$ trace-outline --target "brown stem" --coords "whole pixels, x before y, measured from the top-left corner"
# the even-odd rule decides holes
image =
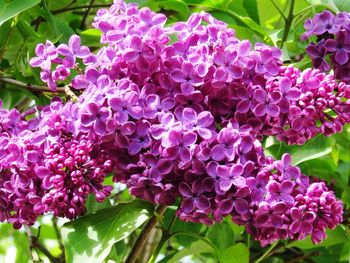
[[[59,258],[54,257],[46,247],[39,241],[38,237],[37,237],[33,235],[29,226],[26,226],[25,229],[26,229],[26,233],[28,237],[31,254],[33,249],[37,249],[41,251],[52,263],[59,263],[61,262]],[[33,255],[32,256],[33,258]]]
[[[28,90],[35,93],[47,92],[54,93],[65,93],[65,89],[63,88],[58,88],[54,91],[50,89],[46,86],[41,86],[29,84],[24,82],[9,78],[0,77],[0,82],[14,85]]]
[[[316,252],[314,252],[303,255],[298,256],[290,260],[286,261],[286,263],[296,263],[301,262],[306,259],[310,257],[318,255],[319,254],[316,250]]]
[[[64,8],[51,11],[53,15],[54,14],[57,14],[66,12],[74,10],[89,8],[96,8],[109,7],[112,5],[108,4],[98,4],[96,5],[89,5],[79,6]]]
[[[91,8],[93,5],[95,1],[96,0],[91,0],[89,4],[89,6],[84,14],[84,15],[81,22],[80,27],[80,29],[83,29],[85,25],[86,21],[87,18],[90,12]]]
[[[157,223],[158,222],[158,218],[162,216],[166,210],[166,206],[162,205],[159,205],[157,209],[153,216],[151,217],[145,226],[142,230],[140,234],[132,248],[125,262],[126,263],[133,263],[136,261],[141,250],[145,244],[148,238],[151,231]]]

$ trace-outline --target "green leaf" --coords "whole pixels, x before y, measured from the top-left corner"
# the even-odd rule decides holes
[[[334,144],[334,139],[322,135],[318,135],[304,144],[305,145],[287,145],[286,143],[277,141],[276,143],[271,145],[264,150],[267,155],[272,155],[275,159],[280,159],[284,153],[290,153],[292,157],[293,165],[297,165],[304,162],[319,158],[325,156],[331,152]]]
[[[317,6],[316,5],[324,6],[328,8],[334,12],[336,13],[339,12],[339,11],[333,0],[306,0],[309,4]]]
[[[10,32],[11,32],[12,25],[11,21],[7,21],[7,22],[2,24],[0,27],[0,33],[1,31],[0,38],[0,51],[1,51],[5,48],[4,46],[8,40]]]
[[[198,240],[194,242],[189,246],[182,249],[178,252],[174,254],[170,255],[172,256],[166,259],[159,262],[160,263],[177,263],[181,261],[179,260],[187,256],[191,256],[198,255],[202,253],[214,253],[214,252],[213,248],[203,241],[202,240]]]
[[[117,242],[124,239],[144,223],[153,213],[153,206],[147,202],[139,200],[132,201],[134,202],[120,204],[114,207],[106,208],[98,211],[94,214],[91,214],[65,224],[62,228],[62,235],[65,246],[66,258],[67,262],[81,262],[88,263],[101,262],[108,256],[113,245]]]
[[[263,28],[253,20],[249,17],[243,17],[239,15],[236,14],[236,18],[241,20],[247,27],[256,32],[260,34],[264,37],[264,41],[269,44],[271,44],[273,43],[270,37],[265,29]]]
[[[223,222],[221,223],[217,223],[210,227],[207,234],[208,239],[215,245],[220,249],[226,249],[230,247],[234,244],[235,239],[235,235],[229,224],[227,222]]]
[[[340,258],[341,261],[345,261],[350,262],[350,242],[346,242],[348,243],[345,243],[342,249],[341,255]]]
[[[102,32],[100,30],[96,29],[87,29],[87,30],[80,32],[79,36],[80,35],[82,42],[83,45],[86,45],[90,47],[92,46],[97,47],[101,46],[100,39],[101,41],[101,36]]]
[[[341,11],[343,11],[350,12],[350,1],[338,0],[333,0],[334,3],[337,8]]]
[[[27,90],[14,86],[0,84],[0,99],[1,99],[3,103],[3,107],[7,109],[11,109],[22,99],[26,97],[28,97],[32,99],[36,98],[35,97],[32,93]]]
[[[243,6],[246,10],[251,18],[257,23],[259,23],[259,17],[257,4],[257,0],[244,0],[243,2]]]
[[[336,229],[332,230],[327,230],[327,238],[323,240],[324,241],[318,244],[313,244],[309,235],[305,240],[297,241],[291,243],[286,247],[296,247],[302,249],[310,249],[318,247],[329,247],[337,244],[341,244],[349,241],[349,239],[347,236],[343,226],[339,225]]]
[[[319,158],[328,154],[332,151],[332,147],[329,142],[323,135],[319,135],[306,143],[304,145],[293,148],[293,151],[290,152],[292,156],[293,165],[297,165],[303,162],[310,160]]]
[[[41,16],[42,16],[46,19],[51,28],[55,33],[56,37],[60,37],[60,41],[66,43],[69,41],[70,36],[71,36],[75,33],[73,29],[66,23],[58,17],[53,15],[47,8],[46,6],[42,9]]]
[[[10,2],[5,3],[4,0],[0,0],[0,25],[18,14],[34,6],[40,2],[40,0],[29,0],[31,1],[25,0],[27,1],[21,0],[14,0]]]
[[[259,16],[260,24],[268,29],[281,30],[284,25],[282,18],[282,17],[274,5],[273,5],[271,0],[257,0],[257,7]],[[284,11],[283,7],[287,7],[287,4],[285,0],[281,1],[275,1],[277,5],[281,7],[282,11]]]
[[[217,252],[220,262],[221,263],[248,263],[249,261],[249,251],[246,245],[242,243],[238,243],[233,246],[229,248],[224,250],[220,250]]]
[[[124,241],[125,240],[122,240],[114,244],[109,255],[107,256],[106,261],[107,262],[118,262],[122,263],[123,261],[123,259],[127,251],[126,245]],[[110,260],[112,261],[109,261]]]
[[[110,207],[111,206],[111,202],[108,198],[102,202],[97,202],[95,196],[96,195],[90,194],[87,199],[86,201],[86,205],[87,211],[88,214],[93,213],[99,210]]]

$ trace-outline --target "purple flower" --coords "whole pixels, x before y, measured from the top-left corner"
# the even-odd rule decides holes
[[[301,209],[293,207],[290,211],[291,217],[293,219],[293,223],[290,226],[290,231],[294,234],[300,233],[299,234],[299,236],[305,236],[312,233],[313,228],[312,224],[316,218],[316,214],[312,212],[303,212]]]
[[[314,125],[314,117],[316,113],[315,109],[312,107],[307,107],[301,111],[300,109],[296,110],[298,112],[292,115],[295,116],[292,120],[291,125],[292,128],[298,131],[305,128],[313,127]]]
[[[197,135],[193,132],[185,132],[179,129],[173,129],[169,131],[168,138],[168,143],[164,145],[166,148],[165,149],[165,157],[173,159],[175,159],[179,157],[181,161],[186,162],[190,161],[192,155],[189,147],[194,144],[197,140]]]
[[[271,205],[265,202],[260,202],[259,207],[254,216],[255,218],[255,224],[258,226],[270,226],[274,228],[282,228],[283,224],[283,217],[284,213],[288,210],[288,207],[283,203],[277,203],[273,205]]]
[[[299,168],[292,166],[290,155],[283,155],[281,161],[265,155],[261,141],[268,135],[290,144],[301,144],[321,133],[328,135],[340,131],[346,122],[350,122],[350,92],[346,80],[349,61],[347,52],[348,38],[349,15],[344,13],[331,17],[328,12],[317,16],[306,24],[308,31],[305,36],[315,35],[315,31],[323,32],[308,50],[315,65],[325,69],[328,54],[337,77],[310,68],[302,72],[295,67],[282,65],[280,49],[257,43],[252,51],[250,41],[240,41],[225,23],[204,12],[191,15],[188,21],[177,23],[171,27],[165,26],[166,17],[150,10],[116,0],[109,9],[99,10],[92,25],[102,31],[101,41],[104,45],[91,54],[87,47],[81,47],[79,36],[72,36],[67,45],[63,44],[56,49],[50,42],[37,46],[37,57],[32,59],[33,66],[42,67],[41,78],[53,90],[72,73],[73,79],[69,85],[82,90],[77,102],[63,102],[54,98],[48,106],[32,109],[24,113],[0,109],[0,221],[12,222],[15,228],[33,224],[38,216],[45,213],[74,218],[86,213],[85,200],[91,194],[100,202],[110,194],[112,187],[103,184],[107,175],[112,173],[114,182],[126,183],[132,195],[157,204],[173,205],[178,200],[181,204],[176,213],[181,220],[211,224],[222,221],[224,216],[231,216],[234,222],[241,225],[263,246],[280,239],[301,239],[310,234],[314,242],[320,242],[325,236],[326,229],[336,227],[342,220],[343,205],[323,183],[310,183],[312,179],[302,174]],[[76,66],[76,57],[82,58]]]
[[[161,14],[156,14],[153,12],[148,8],[145,7],[140,9],[140,18],[148,27],[157,26],[163,26],[165,23],[167,19],[165,15]]]
[[[194,209],[198,209],[204,211],[209,208],[210,208],[210,202],[206,196],[202,194],[204,193],[206,189],[202,186],[202,182],[199,178],[198,180],[194,181],[191,186],[185,183],[181,182],[179,185],[179,191],[180,193],[184,198],[181,204],[181,209],[185,212],[190,212],[194,210]]]
[[[106,124],[107,120],[111,117],[111,113],[109,109],[105,107],[101,107],[95,103],[91,102],[86,105],[86,109],[82,112],[81,117],[81,124],[85,127],[92,127],[94,132],[98,134],[99,135],[104,135],[106,131]]]
[[[139,120],[136,124],[135,132],[133,134],[130,138],[130,143],[128,149],[128,151],[130,155],[134,155],[138,153],[144,148],[145,148],[149,147],[151,143],[151,139],[149,135],[150,124],[149,122],[144,120]]]
[[[242,188],[246,186],[246,182],[245,178],[241,176],[243,173],[243,167],[240,163],[235,165],[230,166],[232,167],[228,167],[224,165],[219,165],[217,168],[218,175],[219,175],[221,179],[219,183],[220,189],[225,192],[229,191],[230,190],[232,186],[234,186],[239,189],[240,188]]]
[[[138,105],[139,99],[139,95],[137,92],[133,91],[128,91],[122,96],[114,96],[110,98],[108,102],[111,108],[115,111],[114,114],[114,118],[117,122],[121,124],[125,123],[129,119],[129,115],[135,119],[140,119],[142,116],[142,108]]]
[[[326,10],[321,13],[317,14],[316,14],[313,20],[314,24],[314,29],[313,29],[316,35],[321,35],[326,32],[333,34],[339,31],[340,28],[344,22],[343,18],[337,17],[335,18],[333,13],[328,10]]]
[[[130,187],[130,193],[135,196],[139,197],[150,202],[155,203],[156,201],[156,196],[162,193],[163,191],[163,185],[160,183],[156,183],[154,180],[136,175],[137,176],[133,176],[133,181],[137,180],[137,183],[133,183],[133,186]],[[134,179],[137,177],[139,179]]]
[[[162,100],[161,100],[159,96],[155,94],[151,94],[147,96],[145,101],[146,105],[144,109],[144,116],[147,118],[153,119],[161,116],[166,112],[170,110],[174,107],[175,103],[174,99],[172,98],[166,98]]]
[[[247,186],[251,189],[251,198],[252,202],[254,202],[258,203],[264,200],[263,199],[263,198],[266,193],[267,192],[266,187],[269,181],[269,174],[267,173],[258,173],[256,177],[250,177],[246,178],[246,182]]]
[[[322,71],[329,71],[330,69],[330,67],[326,60],[327,51],[325,47],[321,46],[317,46],[314,44],[310,44],[306,49],[307,54],[309,55],[312,60],[313,65],[314,67],[319,69]]]
[[[279,115],[280,109],[278,105],[278,104],[281,100],[282,97],[280,92],[276,91],[270,92],[272,93],[268,93],[263,89],[256,89],[254,92],[254,97],[257,102],[253,109],[253,113],[257,116],[271,115],[269,116],[273,117],[277,117]]]
[[[142,42],[141,38],[137,36],[131,36],[130,43],[130,47],[125,49],[123,53],[123,58],[128,62],[134,62],[140,57],[138,56],[143,56],[146,60],[150,60],[154,58],[154,53],[153,49],[146,44]]]
[[[292,83],[290,79],[285,77],[285,78],[280,79],[279,84],[279,90],[281,91],[282,95],[282,96],[281,100],[279,104],[280,110],[283,113],[288,113],[291,103],[299,99],[301,94],[300,90],[296,87],[292,87]]]
[[[343,65],[347,63],[349,59],[350,47],[350,37],[348,32],[346,31],[340,31],[338,32],[336,40],[332,39],[328,39],[324,44],[325,49],[329,52],[335,52],[335,59],[338,64]]]
[[[252,54],[252,58],[254,59],[255,65],[255,69],[256,73],[261,74],[269,74],[272,76],[276,75],[279,71],[279,58],[281,55],[281,51],[275,48],[276,49],[274,49],[263,44],[256,44],[255,46],[256,52]]]
[[[74,35],[70,37],[68,45],[64,44],[60,44],[57,48],[57,52],[61,55],[65,56],[64,63],[66,67],[70,68],[74,67],[74,66],[76,62],[76,57],[80,58],[84,58],[90,56],[90,52],[89,48],[85,46],[81,46],[80,37],[76,35]]]
[[[276,161],[275,164],[276,169],[281,172],[282,177],[280,178],[283,180],[288,180],[295,181],[299,182],[299,179],[301,175],[300,170],[299,168],[291,165],[292,161],[291,160],[291,156],[288,154],[284,154],[281,159],[280,161]]]
[[[44,70],[50,70],[51,68],[51,64],[52,60],[56,59],[58,55],[56,48],[51,42],[47,40],[45,45],[40,43],[41,44],[38,44],[35,50],[37,57],[32,58],[30,61],[30,65],[33,67],[39,67],[43,69]]]
[[[239,101],[237,105],[237,111],[241,113],[246,113],[251,109],[253,100],[253,89],[249,86],[247,87],[239,87],[236,91],[236,96],[238,97]]]
[[[184,62],[181,67],[181,69],[174,69],[171,73],[171,78],[176,82],[181,83],[181,88],[182,92],[186,94],[190,94],[194,92],[195,88],[195,87],[199,86],[203,84],[203,79],[196,74],[198,73],[195,73],[193,68],[193,64],[189,62]]]
[[[184,125],[184,127],[190,131],[194,131],[198,133],[198,135],[202,137],[204,139],[210,139],[212,136],[212,131],[207,127],[211,126],[214,120],[213,117],[210,112],[206,111],[203,111],[197,115],[196,111],[190,108],[184,108],[181,115],[181,119]]]
[[[237,79],[241,77],[243,73],[241,68],[235,64],[236,60],[237,60],[238,56],[237,50],[227,48],[222,52],[215,52],[213,58],[213,62],[217,65],[219,66],[217,70],[217,71],[221,72],[220,75],[224,73],[225,77],[218,78],[218,76],[216,76],[216,78],[225,82],[228,76],[232,77],[228,80],[232,79]],[[220,73],[216,73],[217,75]],[[214,78],[215,80],[215,75]]]
[[[216,161],[221,161],[225,159],[228,161],[232,161],[233,160],[235,155],[234,148],[234,143],[239,139],[239,135],[232,132],[232,130],[227,128],[223,128],[219,133],[217,137],[217,140],[218,144],[217,144],[213,147],[211,152],[212,156],[212,159]]]
[[[285,180],[280,183],[274,180],[270,180],[266,187],[267,187],[267,193],[266,200],[269,202],[273,203],[284,202],[287,204],[291,204],[295,201],[291,194],[293,190],[294,186],[294,183],[290,181],[286,180]]]

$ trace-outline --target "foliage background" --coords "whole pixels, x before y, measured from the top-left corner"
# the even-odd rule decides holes
[[[295,164],[300,166],[304,174],[315,176],[326,181],[343,201],[346,209],[344,223],[333,231],[328,231],[328,237],[322,244],[314,245],[309,240],[292,242],[279,242],[263,249],[246,234],[243,228],[235,225],[227,217],[223,223],[208,227],[203,225],[181,222],[174,218],[175,207],[168,208],[163,219],[153,232],[141,254],[140,262],[145,262],[160,241],[158,262],[214,262],[235,263],[260,262],[318,262],[350,262],[349,214],[350,198],[349,178],[350,174],[350,127],[346,126],[344,132],[328,138],[320,135],[302,146],[288,146],[268,137],[264,142],[266,151],[277,158],[287,151],[291,153]],[[38,241],[45,246],[57,262],[63,261],[63,253],[65,249],[67,262],[123,262],[135,239],[140,232],[139,228],[154,212],[154,207],[147,203],[135,200],[131,197],[122,185],[115,185],[113,197],[102,204],[98,204],[91,198],[88,203],[88,215],[64,226],[65,220],[56,221],[50,215],[42,217],[38,223],[29,229],[17,231],[7,224],[0,224],[0,262],[27,262],[33,259],[50,260],[40,251],[30,247],[34,241]],[[72,34],[77,33],[82,37],[83,44],[96,49],[100,46],[99,41],[100,33],[90,26],[97,8],[110,5],[112,1],[96,0],[0,0],[0,97],[5,108],[17,108],[22,111],[31,106],[47,104],[54,94],[42,92],[33,92],[30,85],[42,85],[39,78],[39,71],[30,67],[28,61],[33,56],[36,44],[48,39],[55,43],[66,42]],[[190,14],[196,11],[205,10],[234,28],[238,37],[281,47],[283,51],[283,59],[286,64],[293,64],[302,69],[311,66],[310,61],[305,55],[305,48],[308,43],[299,41],[305,19],[322,10],[328,9],[334,12],[343,11],[350,11],[350,1],[340,0],[215,0],[142,0],[137,2],[142,6],[148,6],[153,10],[168,15],[168,24],[187,19]],[[4,77],[21,81],[22,85],[13,85],[5,82]],[[292,2],[295,4],[293,12],[289,13]],[[159,239],[163,231],[163,239]]]

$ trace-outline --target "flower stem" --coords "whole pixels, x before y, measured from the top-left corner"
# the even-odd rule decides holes
[[[58,88],[54,91],[45,86],[42,86],[34,85],[13,79],[10,78],[0,77],[0,82],[14,85],[28,90],[34,93],[48,92],[53,93],[65,93],[65,89],[63,88]]]
[[[162,248],[165,243],[169,238],[171,236],[169,236],[165,233],[163,231],[161,239],[158,244],[149,261],[147,262],[150,263],[155,263],[158,256]]]
[[[125,262],[126,263],[133,263],[136,261],[141,250],[145,244],[148,237],[152,229],[154,228],[158,221],[158,218],[162,216],[166,210],[166,206],[162,205],[160,205],[155,212],[155,213],[149,220],[145,226],[142,230],[140,234],[132,248]]]
[[[171,236],[171,231],[175,223],[176,219],[176,212],[175,212],[169,225],[166,229],[164,228],[162,232],[162,236],[157,246],[148,262],[151,263],[155,263],[156,260],[162,248],[165,243]]]
[[[33,235],[29,226],[25,226],[26,233],[29,241],[30,250],[31,254],[33,249],[37,249],[43,253],[50,261],[52,263],[59,263],[62,261],[58,258],[54,257],[46,247],[39,241],[38,237],[37,237]],[[34,260],[32,257],[33,261],[35,261]],[[40,260],[40,258],[37,259]],[[33,255],[31,256],[33,257]]]
[[[279,12],[285,22],[287,19],[287,18],[281,9],[275,2],[274,0],[270,0],[271,2],[274,6],[278,12]]]
[[[255,263],[259,263],[265,259],[276,246],[278,243],[278,241],[277,241],[271,245],[265,252],[262,256],[255,261]]]
[[[282,48],[288,37],[289,32],[294,18],[294,10],[295,0],[291,0],[289,11],[287,18],[285,21],[285,26],[280,48]]]

